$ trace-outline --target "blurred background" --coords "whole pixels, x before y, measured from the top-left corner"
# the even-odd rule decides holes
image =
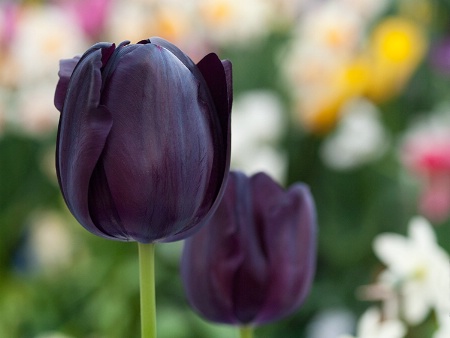
[[[139,297],[137,247],[134,243],[109,242],[85,231],[68,212],[58,189],[54,166],[55,137],[59,114],[53,105],[59,60],[81,54],[96,41],[136,41],[160,35],[178,46],[197,62],[211,50],[232,61],[234,69],[234,105],[232,119],[232,168],[250,173],[266,171],[285,187],[299,180],[309,183],[317,205],[320,230],[317,272],[312,291],[304,305],[293,315],[281,321],[256,329],[257,338],[335,338],[344,333],[353,334],[362,314],[373,305],[382,308],[407,298],[400,287],[412,281],[421,287],[415,293],[425,295],[430,286],[425,263],[416,271],[397,280],[394,288],[385,287],[379,277],[391,269],[381,248],[375,253],[373,242],[382,233],[396,233],[409,244],[408,222],[417,214],[429,221],[430,242],[415,256],[430,257],[438,251],[447,258],[450,250],[450,0],[68,0],[0,1],[0,337],[13,338],[87,337],[92,338],[139,337]],[[158,329],[161,338],[238,337],[232,328],[209,324],[194,314],[186,304],[178,272],[182,242],[157,246],[157,287]],[[416,307],[424,314],[413,323],[400,314],[392,316],[406,327],[406,338],[450,337],[449,318],[428,304],[426,299]],[[433,289],[450,294],[450,266],[448,258],[439,270],[446,277]],[[383,310],[383,320],[389,319],[389,312]],[[416,264],[405,256],[406,265]]]

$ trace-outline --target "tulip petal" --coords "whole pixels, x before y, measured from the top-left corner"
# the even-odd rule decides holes
[[[264,225],[260,220],[258,210],[255,206],[255,199],[259,196],[252,195],[252,180],[242,173],[232,172],[230,175],[230,182],[235,185],[236,193],[236,199],[234,203],[235,212],[234,213],[239,233],[240,246],[243,252],[244,258],[242,263],[235,272],[234,279],[233,296],[234,312],[239,322],[247,324],[253,321],[263,305],[264,297],[260,296],[266,294],[269,286],[266,281],[270,278],[267,274],[267,248],[266,243],[261,243],[261,231],[260,226]]]
[[[143,44],[123,47],[124,51],[120,58],[105,87],[102,100],[111,112],[114,122],[109,139],[102,156],[107,179],[113,200],[122,223],[126,225],[128,237],[140,242],[151,242],[163,239],[181,231],[190,225],[199,223],[199,219],[194,214],[199,208],[207,187],[212,164],[213,151],[210,130],[205,117],[208,113],[208,108],[197,101],[199,84],[188,69],[170,52],[152,44]]]
[[[203,58],[197,65],[208,87],[218,114],[223,130],[226,130],[227,123],[231,108],[232,95],[231,84],[231,63],[228,61],[221,61],[216,54],[210,53]]]
[[[187,239],[184,246],[181,267],[181,273],[187,298],[194,309],[211,321],[232,324],[238,324],[234,311],[233,298],[234,279],[235,272],[242,264],[244,258],[242,244],[239,240],[239,232],[234,210],[236,195],[230,191],[225,196],[209,224],[201,229],[196,235]],[[236,185],[230,184],[227,189],[233,190]],[[231,182],[234,179],[230,177]]]
[[[232,104],[233,100],[232,78],[232,63],[228,60],[222,60],[222,62],[225,72],[227,88],[228,106],[228,110],[231,111]]]
[[[162,38],[158,37],[151,37],[151,38],[147,40],[152,44],[164,48],[170,52],[189,69],[193,73],[198,71],[196,66],[194,62],[183,52],[177,47],[171,43]]]
[[[215,322],[244,325],[257,325],[276,320],[292,312],[304,299],[311,285],[315,266],[316,226],[314,203],[308,188],[302,184],[295,184],[286,191],[269,177],[261,172],[249,178],[242,173],[231,172],[228,179],[227,188],[221,203],[207,225],[196,234],[185,241],[181,268],[183,283],[190,305],[204,317]]]
[[[199,67],[177,47],[158,37],[132,45],[127,40],[118,46],[110,43],[100,43],[93,46],[80,58],[61,62],[60,78],[55,95],[55,105],[62,112],[58,129],[56,163],[58,179],[66,204],[77,219],[87,230],[102,237],[143,242],[170,241],[181,239],[196,231],[216,208],[222,196],[229,168],[230,150],[230,119],[232,95],[231,80],[231,63],[219,60],[216,55],[207,56]]]
[[[315,234],[316,224],[314,204],[308,188],[302,184],[293,185],[282,197],[278,194],[279,187],[270,187],[270,183],[263,177],[256,175],[254,178],[267,183],[255,184],[254,196],[260,196],[259,205],[254,208],[263,211],[262,218],[266,224],[262,227],[263,231],[262,235],[264,244],[268,248],[268,283],[269,287],[264,305],[255,319],[254,323],[260,324],[283,317],[295,310],[303,301],[310,288],[315,268],[316,232]]]
[[[56,89],[55,93],[54,102],[56,108],[62,113],[64,103],[66,96],[67,90],[69,85],[69,81],[75,67],[80,59],[80,56],[77,56],[71,59],[64,59],[60,61],[60,68],[58,73],[59,79]]]
[[[94,169],[103,150],[112,125],[111,115],[106,108],[99,107],[100,99],[102,56],[101,50],[95,46],[85,53],[79,62],[80,66],[76,67],[71,77],[71,84],[67,92],[67,96],[61,116],[58,132],[58,147],[56,155],[56,165],[61,189],[68,207],[79,222],[89,231],[100,236],[110,238],[111,236],[96,225],[91,218],[88,201],[89,191],[89,183]]]
[[[212,53],[204,57],[197,65],[200,72],[192,73],[209,89],[209,93],[204,93],[200,92],[201,97],[209,103],[209,117],[210,128],[213,132],[214,158],[213,171],[208,184],[208,192],[206,193],[202,204],[197,215],[197,219],[202,219],[204,224],[206,223],[217,208],[224,193],[226,186],[230,163],[231,137],[231,122],[230,124],[232,101],[232,66],[230,61],[220,61],[216,54]],[[181,232],[169,237],[164,240],[166,242],[174,241],[186,238],[198,231],[201,227],[193,223]]]

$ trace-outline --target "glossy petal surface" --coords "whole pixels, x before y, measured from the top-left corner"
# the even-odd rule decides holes
[[[316,232],[315,207],[308,188],[302,184],[295,184],[286,191],[264,174],[260,173],[250,178],[241,173],[231,172],[229,178],[225,194],[218,208],[207,225],[186,241],[182,261],[182,276],[187,297],[192,307],[204,317],[215,322],[243,325],[250,324],[255,325],[272,321],[287,315],[296,309],[301,304],[309,290],[315,268]]]
[[[135,44],[124,42],[117,46],[109,43],[101,43],[93,46],[78,61],[61,61],[60,78],[55,95],[55,105],[62,111],[57,144],[57,168],[60,186],[69,209],[83,226],[93,233],[108,238],[145,242],[168,241],[182,239],[195,231],[216,207],[223,193],[229,167],[231,94],[231,67],[219,60],[215,54],[210,54],[209,58],[215,58],[212,66],[203,67],[204,74],[215,79],[213,84],[205,79],[199,67],[175,46],[158,37]]]

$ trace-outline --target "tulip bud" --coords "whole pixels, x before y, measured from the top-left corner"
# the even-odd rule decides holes
[[[225,194],[218,208],[208,223],[197,233],[186,240],[183,252],[181,269],[184,286],[188,301],[193,308],[206,319],[216,322],[246,326],[263,324],[282,318],[298,308],[309,291],[315,269],[316,249],[316,222],[314,202],[308,188],[302,184],[295,184],[285,191],[267,175],[260,173],[249,178],[241,173],[231,172],[229,177]]]
[[[206,55],[197,65],[175,46],[160,38],[152,38],[135,44],[124,42],[117,46],[111,43],[99,43],[93,46],[80,57],[61,61],[59,74],[60,78],[55,95],[55,105],[61,113],[57,137],[56,166],[59,184],[67,206],[78,221],[90,232],[109,239],[147,243],[182,239],[196,231],[215,209],[222,196],[229,168],[230,138],[230,117],[232,96],[231,79],[231,62],[219,60],[216,54]]]

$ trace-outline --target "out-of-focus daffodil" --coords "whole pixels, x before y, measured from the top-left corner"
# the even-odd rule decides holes
[[[368,80],[369,72],[368,63],[360,57],[335,70],[330,82],[323,83],[323,88],[314,93],[305,95],[300,102],[298,108],[300,115],[300,120],[308,130],[319,133],[323,133],[327,132],[335,126],[341,115],[341,108],[345,102],[362,94],[366,87]]]
[[[420,26],[412,21],[399,17],[392,17],[383,21],[374,29],[367,52],[370,60],[370,73],[367,91],[367,95],[375,101],[380,102],[386,101],[399,93],[411,76],[423,58],[427,48],[427,43],[425,35]]]

